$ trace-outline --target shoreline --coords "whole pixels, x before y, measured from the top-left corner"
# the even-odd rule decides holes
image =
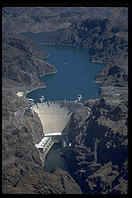
[[[94,80],[94,83],[98,84],[102,84],[103,82],[102,81],[98,81]]]
[[[46,50],[47,54],[47,56],[46,56],[41,60],[48,58],[50,56]]]
[[[49,72],[44,75],[40,75],[38,78],[44,77],[44,76],[52,74],[59,72],[57,70],[53,72]]]
[[[44,86],[39,86],[30,90],[26,90],[23,96],[25,98],[27,97],[25,96],[29,93],[38,89],[44,89],[48,86],[46,85],[42,85]],[[47,73],[44,75],[39,76],[38,78],[44,77],[44,76],[56,73],[58,72],[56,71]],[[40,82],[42,81],[43,83],[42,79],[41,81],[39,78]]]
[[[75,46],[75,45],[70,44],[66,44],[62,43],[64,44],[58,43],[45,43],[43,42],[38,44],[42,45],[46,44],[44,45],[62,45]]]
[[[72,44],[68,44],[54,43],[47,43],[41,42],[43,43],[38,43],[38,45],[58,45],[75,47],[79,47],[80,46],[76,46]],[[31,92],[37,90],[38,89],[45,88],[48,86],[44,85],[46,86],[42,87],[41,86],[33,89],[29,91],[27,90],[24,94],[25,99],[26,97],[26,95]],[[104,64],[104,68],[106,63],[98,60],[97,60],[90,60],[90,62],[95,63]],[[39,76],[38,78],[44,77],[44,76],[56,73],[59,71],[55,70],[57,71],[47,73],[44,75]],[[94,81],[94,83],[101,84],[104,82],[96,81],[98,82]],[[48,54],[44,59],[48,58],[50,56],[47,51],[47,55]],[[47,64],[51,64],[49,63],[44,60]],[[85,47],[84,47],[84,49],[89,49]],[[98,97],[99,100],[100,96],[100,94]],[[39,80],[43,82],[40,78]],[[99,89],[98,90],[99,92]]]
[[[96,60],[89,60],[93,63],[107,64],[105,63],[107,62],[104,62]]]
[[[25,92],[23,96],[24,98],[28,98],[25,96],[29,93],[38,89],[43,89],[47,87],[48,86],[45,86],[41,87],[37,87],[30,90],[25,90]]]

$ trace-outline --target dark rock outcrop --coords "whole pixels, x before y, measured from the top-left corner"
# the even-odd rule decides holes
[[[25,175],[27,176],[22,177],[22,178],[17,185],[17,186],[12,189],[9,188],[9,193],[16,194],[14,193],[21,194],[82,194],[80,189],[79,187],[71,177],[65,172],[60,169],[55,169],[52,173],[48,173],[43,171],[43,170],[37,172],[29,176]]]
[[[112,7],[49,7],[44,7],[3,7],[2,12],[2,22],[3,30],[7,32],[13,32],[17,33],[26,32],[50,32],[69,27],[72,24],[81,20],[87,19],[88,18],[92,18],[96,19],[100,18],[103,19],[109,17],[107,16],[112,16],[113,18],[117,18],[117,17],[121,20],[125,18],[127,18],[127,8],[123,7],[118,8],[116,7],[110,8]],[[117,32],[116,28],[112,30]]]
[[[81,187],[84,193],[102,194],[127,194],[127,188],[128,170],[127,166],[128,154],[128,145],[127,122],[126,124],[127,116],[127,108],[125,104],[120,104],[120,106],[113,107],[110,103],[109,106],[105,100],[102,99],[93,103],[92,114],[89,119],[85,118],[86,119],[83,123],[81,118],[78,119],[76,115],[72,116],[72,121],[70,127],[70,140],[73,146],[71,150],[67,155],[67,159],[70,171],[72,175],[76,181]],[[119,186],[123,188],[119,190]]]
[[[42,49],[37,46],[34,42],[29,40],[29,39],[23,37],[16,34],[8,33],[4,33],[3,31],[2,38],[2,42],[3,40],[2,47],[2,77],[4,82],[6,79],[6,87],[8,83],[8,80],[10,85],[10,80],[14,82],[18,83],[23,86],[28,85],[36,84],[37,87],[40,83],[37,77],[44,75],[48,73],[56,72],[56,70],[54,66],[48,63],[43,60],[47,55],[47,53]]]
[[[31,40],[29,40],[29,39],[18,35],[14,33],[9,33],[3,32],[2,35],[2,42],[7,44],[15,48],[24,52],[28,53],[28,55],[35,57],[38,59],[42,59],[46,57],[48,56],[46,55],[48,55],[46,51],[45,51],[37,45],[36,44],[36,43]]]

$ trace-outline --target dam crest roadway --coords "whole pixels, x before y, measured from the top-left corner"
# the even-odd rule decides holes
[[[69,126],[72,114],[75,113],[81,118],[84,113],[85,115],[85,119],[87,115],[87,119],[88,118],[90,114],[91,110],[89,107],[85,106],[81,103],[76,101],[69,101],[63,100],[65,101],[51,101],[38,103],[33,105],[30,109],[33,113],[37,113],[42,125],[44,136],[41,141],[37,144],[35,145],[43,157],[44,160],[46,156],[53,145],[54,143],[61,142],[61,148],[63,152],[68,149],[72,146],[71,143],[68,138],[70,130],[69,131]]]

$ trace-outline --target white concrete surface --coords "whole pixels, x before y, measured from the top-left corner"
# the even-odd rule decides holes
[[[44,102],[42,103],[38,103],[38,104],[33,106],[32,108],[38,115],[41,121],[43,128],[44,135],[50,134],[52,135],[53,133],[59,135],[60,135],[64,128],[65,128],[71,117],[72,112],[71,114],[66,106],[65,107],[61,107],[61,105],[56,102],[57,103],[53,102],[46,103],[48,102]]]
[[[38,148],[43,148],[44,146],[50,138],[51,137],[45,137],[39,142],[41,143],[34,145]]]
[[[62,132],[57,132],[59,133],[49,133],[45,134],[45,137],[48,137],[51,136],[49,137],[54,136],[62,135]]]

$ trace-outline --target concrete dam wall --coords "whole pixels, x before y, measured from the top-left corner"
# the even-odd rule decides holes
[[[63,106],[56,102],[42,102],[44,103],[39,103],[33,106],[32,109],[33,111],[37,113],[41,121],[43,127],[43,131],[45,136],[60,135],[61,135],[62,132],[64,128],[65,128],[71,117],[72,112],[70,112],[68,108],[65,106]]]

